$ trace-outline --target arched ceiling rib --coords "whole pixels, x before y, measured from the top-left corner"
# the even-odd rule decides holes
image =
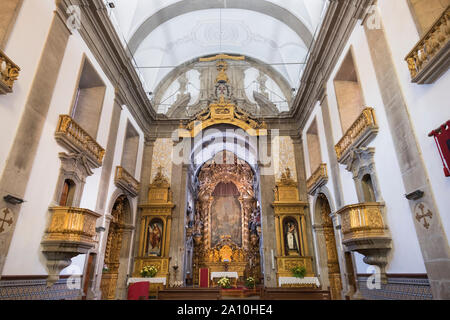
[[[240,9],[258,12],[269,16],[280,21],[296,32],[303,41],[307,47],[310,45],[313,39],[312,33],[301,20],[288,10],[280,6],[269,1],[261,0],[211,0],[207,1],[201,0],[184,0],[172,4],[163,8],[145,20],[132,35],[128,43],[130,51],[134,54],[144,39],[160,25],[178,16],[195,11],[210,9]]]
[[[199,56],[211,55],[220,52],[253,57],[265,64],[272,65],[292,88],[298,88],[309,49],[323,18],[329,0],[121,0],[102,0],[106,3],[114,2],[115,8],[106,7],[125,45],[133,56],[134,62],[147,90],[154,91],[162,79],[173,69]]]
[[[209,9],[183,14],[161,25],[144,39],[135,54],[134,58],[149,87],[153,91],[161,80],[169,73],[171,68],[165,68],[165,66],[173,67],[178,66],[199,56],[213,55],[218,52],[226,52],[232,54],[254,57],[266,64],[277,64],[273,66],[284,77],[291,87],[297,87],[303,67],[302,63],[307,55],[308,48],[297,34],[286,25],[271,17],[254,11],[235,9],[227,9],[220,13],[218,9]],[[154,66],[163,66],[163,68],[153,67]]]

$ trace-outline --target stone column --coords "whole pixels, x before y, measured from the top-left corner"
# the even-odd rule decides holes
[[[320,270],[320,283],[325,291],[330,285],[328,274],[329,274],[328,265],[328,261],[326,243],[323,226],[319,224],[312,225],[316,234],[318,254],[319,256],[317,257]]]
[[[435,201],[432,187],[429,181],[428,175],[415,134],[414,127],[409,116],[409,112],[396,71],[390,47],[386,37],[384,28],[380,20],[381,28],[368,28],[367,22],[364,27],[370,52],[393,141],[395,147],[405,189],[407,194],[417,190],[424,191],[423,198],[409,201],[412,216],[432,291],[433,299],[450,299],[450,251],[447,237],[441,222],[441,218]],[[432,212],[432,219],[429,219],[429,227],[425,228],[422,221],[415,220],[416,212],[420,213],[421,208]]]
[[[13,222],[4,232],[0,233],[0,276],[4,265],[21,206],[20,204],[15,205],[4,201],[4,196],[11,195],[23,199],[30,176],[39,143],[47,116],[57,79],[71,32],[60,14],[57,10],[54,15],[44,47],[24,109],[19,125],[0,180],[0,208],[9,208],[8,218],[12,218]]]
[[[328,164],[329,168],[328,172],[329,172],[333,179],[333,187],[336,206],[337,210],[344,206],[343,199],[342,187],[340,177],[340,169],[335,150],[334,146],[335,146],[332,132],[333,124],[331,120],[330,112],[328,102],[328,98],[326,94],[326,90],[324,87],[324,94],[321,100],[321,105],[323,122],[325,130],[325,135],[328,154],[329,158],[329,162]]]
[[[188,165],[183,163],[179,164],[172,163],[172,167],[171,188],[173,192],[173,201],[176,206],[173,210],[172,217],[172,222],[170,238],[170,249],[169,247],[170,265],[169,269],[170,275],[169,283],[173,283],[173,281],[183,281],[184,267],[185,255],[184,257],[185,245],[185,238],[186,194]],[[176,276],[174,276],[174,269],[171,267],[177,265]]]
[[[0,15],[0,49],[3,50],[6,46],[10,34],[14,26],[19,12],[23,2],[23,0],[9,0],[1,2]]]
[[[123,300],[127,300],[127,279],[130,262],[131,264],[130,253],[131,253],[130,248],[131,245],[134,227],[130,225],[124,227],[123,233],[122,244],[119,261],[119,265],[117,285],[116,294],[116,299]]]
[[[113,168],[112,168],[117,139],[118,130],[122,108],[123,103],[123,99],[120,97],[118,92],[116,92],[111,119],[109,132],[108,139],[103,162],[101,176],[99,186],[99,193],[97,198],[96,209],[95,211],[100,214],[103,214],[105,211],[105,207],[110,199],[106,199],[108,192],[111,175]]]
[[[277,244],[275,225],[275,219],[274,210],[272,206],[274,199],[275,177],[274,166],[272,157],[271,163],[265,164],[258,161],[258,165],[262,174],[260,176],[260,190],[261,212],[262,236],[263,246],[263,257],[261,257],[261,262],[264,266],[264,285],[267,287],[277,287],[276,265],[277,247],[276,242]],[[267,155],[271,154],[271,138],[268,136],[267,143]],[[274,262],[273,260],[274,268],[272,268],[272,249],[273,250]]]
[[[148,199],[148,194],[151,176],[152,161],[153,155],[153,151],[155,139],[146,136],[145,140],[141,170],[140,181],[140,189],[138,197],[138,203],[141,205],[147,203]],[[131,269],[134,270],[134,258],[138,256],[139,254],[140,236],[142,224],[141,223],[142,216],[141,215],[141,211],[138,207],[137,211],[135,225],[135,235],[133,243],[131,265],[132,263]]]
[[[308,202],[308,198],[306,184],[306,173],[303,148],[303,140],[299,137],[292,137],[294,149],[295,160],[300,201]],[[305,209],[306,231],[307,239],[308,251],[313,258],[316,259],[315,254],[313,237],[312,230],[312,221],[311,216],[314,212],[314,208],[309,207]],[[313,269],[316,274],[319,272],[316,269],[316,263],[313,261]]]

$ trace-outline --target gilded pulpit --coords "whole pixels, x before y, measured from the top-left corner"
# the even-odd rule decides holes
[[[141,270],[147,266],[155,266],[158,270],[155,277],[162,278],[166,278],[167,283],[169,280],[169,258],[170,235],[172,216],[172,211],[175,206],[172,202],[172,192],[170,189],[170,184],[160,169],[156,175],[149,188],[148,199],[148,203],[140,206],[141,213],[139,251],[135,261],[133,277],[141,277]]]
[[[275,200],[272,204],[275,216],[275,222],[277,254],[276,260],[277,262],[277,278],[284,277],[291,277],[293,274],[292,269],[297,266],[306,268],[306,277],[315,277],[312,266],[312,258],[308,250],[308,241],[306,233],[306,228],[305,209],[308,204],[299,200],[297,183],[291,178],[291,174],[288,167],[285,172],[281,174],[281,179],[277,182],[274,190]]]

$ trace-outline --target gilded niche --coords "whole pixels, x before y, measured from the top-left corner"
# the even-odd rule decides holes
[[[239,277],[249,276],[260,277],[260,260],[259,251],[260,247],[261,225],[260,210],[256,199],[254,186],[255,182],[253,170],[248,163],[237,158],[234,154],[225,151],[220,153],[213,159],[204,164],[198,175],[197,190],[195,208],[195,214],[192,231],[194,243],[194,255],[193,259],[194,273],[194,283],[198,283],[198,276],[199,268],[208,268],[210,272],[230,270],[238,272]]]
[[[141,276],[140,271],[143,267],[153,265],[157,267],[158,271],[155,277],[165,277],[168,282],[169,272],[169,262],[170,234],[172,219],[172,211],[175,206],[172,201],[172,193],[168,178],[163,172],[163,168],[159,167],[157,172],[149,188],[148,195],[148,202],[138,207],[141,211],[141,216],[138,257],[135,257],[134,276],[137,277]]]

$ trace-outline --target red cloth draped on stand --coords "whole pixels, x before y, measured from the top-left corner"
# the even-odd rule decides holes
[[[432,131],[428,136],[434,136],[435,141],[439,151],[440,156],[444,166],[444,173],[446,177],[450,177],[450,120],[437,129]]]
[[[205,288],[209,287],[209,269],[207,268],[200,268],[199,271],[199,283],[201,288]]]
[[[129,285],[128,294],[128,300],[148,300],[149,292],[149,282],[137,282]]]

